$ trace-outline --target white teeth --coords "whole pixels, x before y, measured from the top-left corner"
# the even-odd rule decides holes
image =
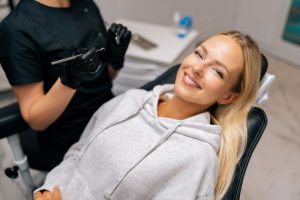
[[[185,82],[189,85],[199,88],[202,88],[200,86],[187,75],[185,75],[184,80],[185,78]]]

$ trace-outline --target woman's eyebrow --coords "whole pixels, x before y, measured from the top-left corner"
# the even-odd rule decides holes
[[[215,61],[217,65],[219,65],[224,68],[226,68],[224,69],[228,72],[227,73],[229,72],[228,69],[226,65],[222,63],[217,60]]]
[[[225,68],[226,71],[229,72],[228,69],[228,67],[224,64],[221,62],[217,60],[215,62],[216,64],[221,66],[221,67]],[[206,55],[210,53],[209,52],[207,48],[203,45],[200,45],[200,46]]]
[[[208,54],[208,50],[207,49],[204,45],[200,45],[200,46],[203,50],[205,54]]]

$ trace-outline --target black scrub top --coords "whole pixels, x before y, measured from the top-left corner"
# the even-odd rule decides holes
[[[0,31],[0,58],[1,64],[11,85],[15,86],[44,81],[45,94],[63,72],[64,63],[51,66],[50,62],[70,56],[71,56],[75,49],[95,47],[99,49],[106,46],[107,31],[99,11],[93,0],[71,0],[71,6],[68,8],[54,8],[43,5],[33,0],[21,0],[15,9],[2,21]],[[51,125],[42,133],[38,134],[39,143],[44,152],[59,155],[61,158],[70,146],[78,140],[91,116],[99,106],[113,97],[111,91],[112,83],[109,77],[107,67],[106,67],[100,78],[96,81],[85,83],[78,90],[63,114]]]

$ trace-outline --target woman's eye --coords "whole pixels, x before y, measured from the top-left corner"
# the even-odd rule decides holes
[[[224,75],[223,75],[222,71],[217,68],[215,68],[213,69],[218,76],[223,79],[224,79]]]
[[[204,58],[201,52],[197,50],[196,49],[194,53],[203,60]]]

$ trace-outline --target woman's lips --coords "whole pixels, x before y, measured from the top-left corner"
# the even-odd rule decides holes
[[[183,82],[188,86],[198,88],[198,89],[202,89],[197,82],[192,79],[188,74],[184,73]]]

